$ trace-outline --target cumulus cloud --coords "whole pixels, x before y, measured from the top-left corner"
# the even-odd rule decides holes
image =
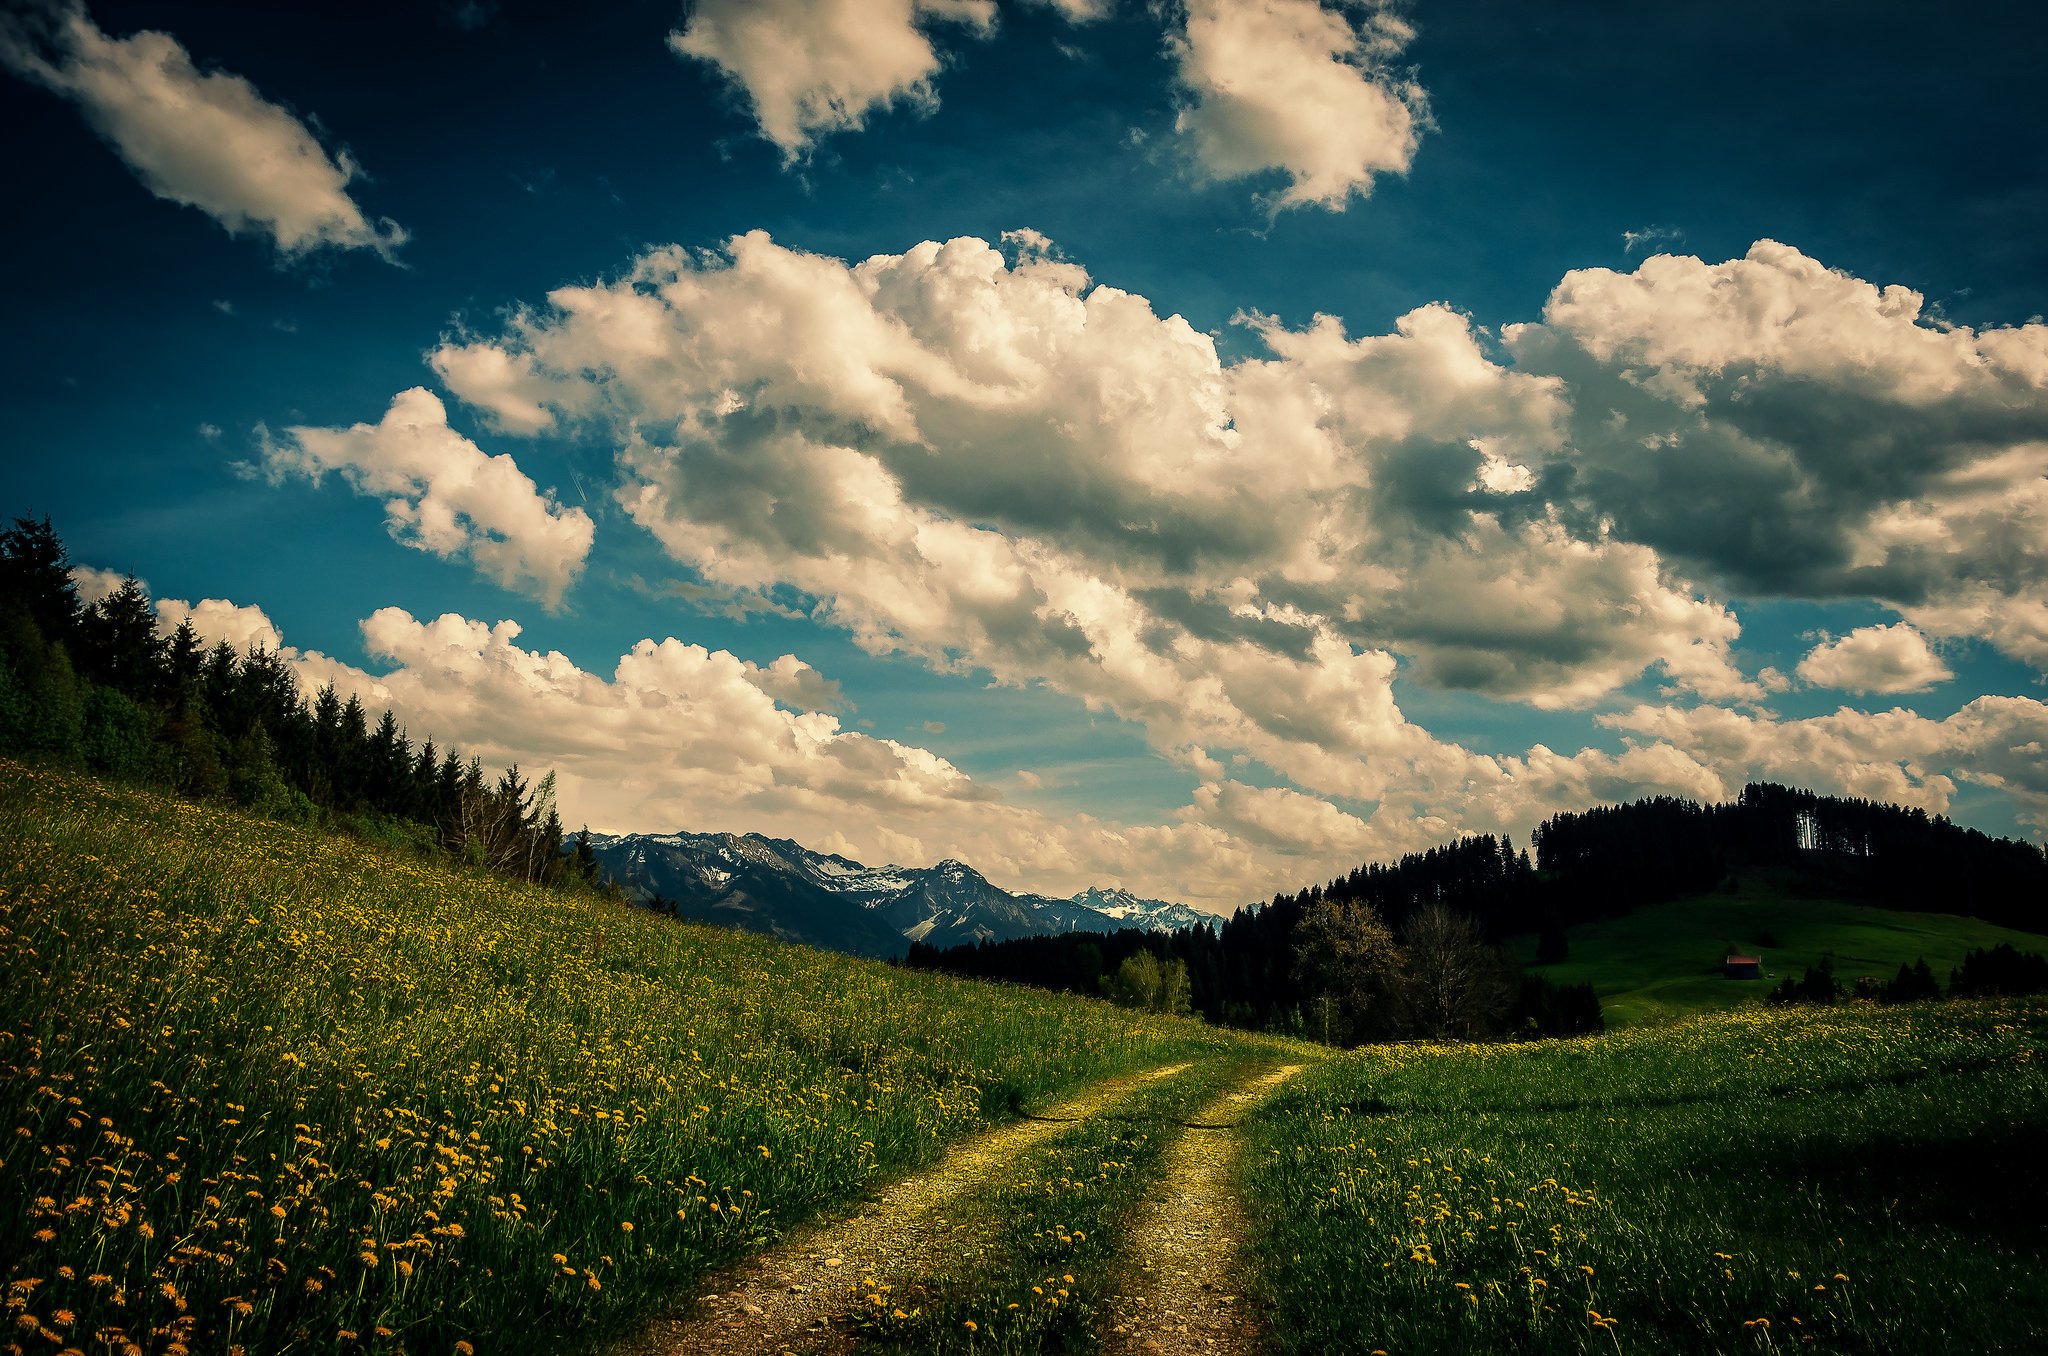
[[[68,571],[81,606],[89,607],[112,595],[119,590],[127,576],[119,572],[86,565],[76,565]]]
[[[1856,501],[1855,474],[1821,433],[1873,427],[1909,396],[1950,412],[2001,390],[2008,430],[2035,416],[2025,333],[1890,332],[1912,303],[1765,246],[1729,278],[1734,319],[1694,305],[1720,338],[1673,325],[1630,289],[1690,286],[1705,265],[1649,259],[1638,277],[1572,275],[1539,325],[1509,328],[1505,363],[1471,319],[1442,304],[1417,308],[1385,334],[1353,337],[1331,316],[1295,328],[1256,314],[1240,317],[1265,352],[1226,364],[1211,337],[1090,275],[1034,232],[1015,232],[999,245],[959,239],[850,263],[791,250],[756,232],[715,251],[652,249],[619,278],[559,289],[493,334],[452,341],[434,360],[457,396],[497,410],[515,389],[528,425],[599,437],[619,448],[617,500],[687,574],[681,587],[735,608],[803,609],[872,651],[1052,689],[1136,724],[1204,789],[1172,827],[1214,834],[1214,850],[1312,859],[1407,850],[1467,829],[1521,829],[1559,806],[1657,792],[1710,798],[1739,791],[1744,770],[1937,800],[1945,783],[2021,754],[1935,740],[1923,774],[1868,744],[1853,777],[1826,772],[1829,758],[1717,753],[1727,728],[1819,747],[1826,726],[1783,726],[1755,710],[1788,680],[1738,664],[1739,620],[1711,588],[1745,582],[1757,563],[1686,530],[1688,507],[1710,519],[1739,500],[1779,535],[1826,532],[1795,521],[1804,504]],[[1922,511],[2004,546],[1952,573],[1975,591],[1923,589],[1905,615],[1928,634],[1999,627],[2009,646],[2048,632],[2017,589],[2029,527],[2028,442],[1957,438],[1954,456],[1844,529],[1860,550],[1878,532],[1905,541]],[[1401,678],[1547,707],[1599,707],[1649,675],[1690,723],[1655,732],[1617,724],[1625,748],[1486,756],[1438,738],[1404,715],[1394,690]],[[1783,437],[1757,473],[1804,476],[1783,502],[1741,500],[1745,463],[1729,453],[1760,427],[1755,400],[1785,400],[1804,389],[1831,423]],[[1877,580],[1791,572],[1783,587],[1827,597]],[[1293,786],[1255,789],[1223,772],[1236,759],[1263,764]],[[1804,310],[1831,297],[1839,309],[1811,326]],[[1898,342],[1890,349],[1854,332],[1865,321]]]
[[[325,247],[371,249],[389,258],[407,234],[391,220],[370,220],[345,190],[361,171],[346,150],[330,153],[298,117],[262,96],[248,80],[228,72],[201,70],[174,37],[150,30],[117,39],[100,30],[80,4],[29,9],[0,20],[0,64],[74,103],[150,191],[162,198],[201,209],[234,234],[265,234],[286,257]]]
[[[593,521],[581,508],[561,506],[519,470],[510,454],[488,455],[449,426],[441,400],[421,387],[400,393],[379,423],[337,428],[291,427],[281,440],[265,441],[264,463],[273,480],[300,474],[317,483],[326,472],[336,472],[359,493],[383,498],[389,530],[400,542],[445,558],[469,558],[485,576],[509,589],[531,592],[552,608],[581,571],[594,537]]]
[[[237,604],[225,599],[209,598],[193,603],[177,599],[158,599],[154,602],[159,631],[166,636],[175,632],[182,623],[189,623],[201,642],[209,647],[223,642],[236,652],[245,652],[253,647],[280,653],[285,649],[282,634],[260,607]]]
[[[1958,779],[1998,789],[2012,795],[2025,822],[2048,830],[2048,704],[2024,697],[1985,696],[1938,721],[1900,707],[1877,713],[1844,708],[1830,715],[1797,720],[1709,707],[1691,709],[1644,707],[1603,717],[1603,722],[1632,735],[1685,750],[1729,792],[1751,779],[1779,780],[1834,793],[1918,806],[1936,814],[1948,811]]]
[[[1549,298],[1541,324],[1508,326],[1502,336],[1522,371],[1554,376],[1570,394],[1569,450],[1554,467],[1557,503],[1695,569],[1722,586],[1756,595],[1879,599],[1933,634],[1976,634],[2036,667],[2048,662],[2040,600],[2048,586],[2048,325],[1974,330],[1926,319],[1918,292],[1854,279],[1778,242],[1760,241],[1742,258],[1711,265],[1692,257],[1654,255],[1628,274],[1597,268],[1569,273]]]
[[[1526,492],[1530,468],[1554,457],[1566,415],[1555,380],[1514,374],[1488,359],[1467,319],[1437,305],[1403,316],[1394,334],[1351,340],[1333,319],[1297,331],[1247,316],[1272,356],[1225,366],[1209,336],[1088,275],[1033,232],[1016,232],[999,248],[964,238],[852,265],[787,249],[758,233],[734,239],[722,255],[656,249],[617,282],[559,289],[496,338],[454,342],[434,358],[457,395],[496,409],[510,371],[553,418],[600,427],[622,447],[620,503],[708,586],[743,599],[794,586],[866,647],[1049,686],[1144,725],[1156,746],[1202,771],[1211,747],[1246,751],[1315,790],[1372,798],[1398,773],[1463,762],[1402,717],[1390,694],[1399,651],[1415,656],[1424,678],[1553,705],[1583,705],[1657,664],[1679,688],[1716,696],[1752,693],[1729,657],[1737,623],[1641,547],[1569,528]]]
[[[669,46],[679,56],[710,63],[748,102],[762,135],[781,150],[786,164],[799,159],[821,135],[860,127],[871,111],[901,102],[924,110],[937,106],[932,80],[943,63],[925,30],[933,22],[955,23],[985,35],[997,22],[994,0],[698,0],[682,28],[669,34]],[[1063,8],[1072,8],[1078,0],[1059,0]]]
[[[385,607],[362,622],[364,646],[384,671],[362,670],[315,653],[282,650],[308,690],[330,681],[374,708],[390,707],[414,739],[429,737],[497,764],[556,770],[565,818],[603,830],[759,831],[820,845],[869,861],[923,865],[947,856],[969,860],[1008,887],[1069,893],[1093,884],[1125,882],[1224,910],[1330,869],[1324,839],[1278,834],[1259,842],[1195,807],[1157,824],[1123,824],[1087,815],[1052,816],[1012,803],[931,751],[846,728],[830,713],[792,708],[763,676],[804,674],[822,685],[830,682],[791,655],[765,666],[674,639],[638,641],[606,675],[584,669],[559,653],[526,649],[515,621],[487,623],[449,614],[428,621]]]
[[[1394,72],[1390,64],[1413,38],[1413,31],[1388,4],[1365,0],[1187,0],[1185,29],[1169,44],[1187,97],[1176,123],[1207,175],[1230,180],[1273,170],[1285,171],[1290,182],[1272,201],[1276,209],[1312,204],[1340,211],[1353,195],[1367,196],[1376,175],[1408,170],[1427,112],[1422,88]]]
[[[1796,675],[1810,684],[1862,694],[1874,693],[1897,694],[1923,691],[1954,676],[1917,629],[1905,623],[1858,628],[1846,635],[1819,643],[1799,664]]]

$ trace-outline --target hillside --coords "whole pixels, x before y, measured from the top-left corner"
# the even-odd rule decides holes
[[[2048,1317],[2040,1265],[2048,1249],[2048,1075],[2039,1056],[2048,1034],[2048,1002],[2040,1000],[1757,1010],[1573,1041],[1521,1046],[1405,1046],[1368,1048],[1315,1065],[1254,1117],[1245,1189],[1259,1204],[1261,1270],[1252,1288],[1275,1307],[1271,1350],[1281,1356],[1382,1352],[1530,1353],[2039,1352]]]
[[[0,1109],[11,1132],[0,1177],[0,1279],[58,1341],[112,1327],[159,1351],[173,1338],[196,1351],[279,1351],[345,1331],[380,1351],[551,1350],[632,1324],[708,1267],[1063,1090],[1140,1068],[1245,1046],[1191,1022],[899,970],[736,932],[691,927],[616,903],[469,874],[228,811],[0,762],[0,1076]]]
[[[870,866],[839,855],[817,852],[791,840],[753,834],[676,832],[664,834],[588,835],[588,846],[601,872],[634,900],[681,918],[743,929],[791,941],[865,956],[900,957],[915,943],[941,947],[1071,932],[1107,933],[1122,928],[1156,931],[1217,926],[1219,920],[1177,903],[1141,899],[1123,890],[1091,888],[1066,899],[1005,891],[966,863],[947,859],[928,867]]]
[[[1734,892],[1710,892],[1650,905],[1621,916],[1577,925],[1566,930],[1567,960],[1536,966],[1536,938],[1515,938],[1514,949],[1532,971],[1560,984],[1591,983],[1610,1027],[1622,1027],[1755,1006],[1778,979],[1797,976],[1831,952],[1838,977],[1851,985],[1860,975],[1888,979],[1903,965],[1924,959],[1941,979],[1971,950],[2008,943],[2023,951],[2043,951],[2044,937],[1959,915],[1886,909],[1801,890],[1802,876],[1784,871],[1748,877]],[[1764,958],[1765,981],[1740,981],[1723,978],[1721,960],[1731,944]]]
[[[2048,1127],[2040,1000],[1739,1013],[1560,1043],[1375,1046],[1341,1056],[1025,989],[972,984],[663,918],[599,897],[521,885],[193,803],[0,763],[0,1091],[0,1255],[9,1326],[48,1350],[446,1352],[725,1350],[737,1333],[771,1352],[810,1332],[864,1351],[1051,1353],[1130,1339],[1129,1316],[1163,1313],[1278,1350],[1613,1350],[1724,1351],[1765,1330],[1816,1336],[1821,1350],[2020,1349],[2044,1319],[2037,1278],[2048,1199],[2036,1144]],[[1773,918],[1762,886],[1711,918]],[[1158,1268],[1166,1239],[1217,1241]]]

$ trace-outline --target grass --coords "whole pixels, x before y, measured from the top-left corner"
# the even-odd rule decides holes
[[[2039,1271],[2048,1240],[2048,1077],[2041,1060],[2048,1002],[1753,1011],[1540,1046],[1383,1047],[1328,1061],[1306,1073],[1255,1117],[1246,1172],[1265,1290],[1283,1352],[1656,1352],[2036,1350],[2048,1317]]]
[[[2048,949],[2048,938],[1952,914],[1884,910],[1828,898],[1805,897],[1781,879],[1759,876],[1745,879],[1738,893],[1709,893],[1647,907],[1621,917],[1570,928],[1567,961],[1531,969],[1559,983],[1592,982],[1610,1029],[1756,1006],[1779,978],[1795,977],[1832,951],[1838,979],[1850,984],[1863,975],[1889,980],[1902,965],[1924,958],[1942,982],[1968,951],[2008,942],[2024,952]],[[1768,980],[1732,981],[1721,976],[1721,960],[1731,942],[1763,954]],[[1534,937],[1515,939],[1525,963],[1534,955]]]
[[[1242,1047],[1223,1032],[1023,989],[999,989],[661,920],[625,907],[453,874],[401,854],[178,801],[0,762],[0,1146],[0,1254],[8,1336],[17,1347],[126,1352],[479,1352],[565,1349],[621,1331],[657,1309],[677,1287],[804,1217],[936,1157],[947,1143],[1088,1080]]]
[[[958,1258],[952,1266],[866,1308],[875,1315],[865,1331],[877,1349],[900,1352],[977,1352],[1007,1356],[1094,1349],[1104,1298],[1133,1260],[1122,1254],[1121,1230],[1161,1171],[1167,1151],[1185,1130],[1180,1125],[1227,1088],[1240,1084],[1272,1060],[1249,1056],[1208,1060],[1156,1086],[1147,1087],[1049,1141],[951,1207],[953,1216],[988,1221],[989,1229],[980,1246]]]

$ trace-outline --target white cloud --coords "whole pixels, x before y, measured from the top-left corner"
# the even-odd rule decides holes
[[[1200,767],[1205,746],[1247,750],[1309,786],[1369,797],[1403,764],[1444,757],[1392,704],[1393,649],[1417,656],[1425,678],[1556,705],[1585,704],[1658,662],[1680,686],[1715,696],[1755,694],[1729,659],[1734,617],[1664,572],[1652,551],[1572,529],[1477,481],[1488,461],[1527,470],[1554,457],[1564,416],[1557,382],[1510,373],[1486,358],[1467,320],[1440,306],[1411,312],[1392,335],[1350,341],[1332,319],[1295,331],[1252,318],[1274,357],[1224,366],[1211,339],[1129,293],[1098,286],[1035,233],[1011,233],[1009,254],[963,239],[849,265],[785,249],[759,233],[734,239],[724,257],[657,249],[618,282],[556,290],[549,311],[521,314],[502,338],[451,345],[434,359],[458,396],[498,408],[508,371],[557,418],[593,422],[623,446],[621,504],[706,582],[739,599],[797,587],[871,650],[910,652],[941,668],[976,664],[1009,683],[1042,682],[1145,725],[1158,746]]]
[[[1752,779],[1778,780],[1831,793],[1917,806],[1935,814],[1948,811],[1957,779],[2003,790],[2012,796],[2024,821],[2048,830],[2048,706],[2032,698],[1987,696],[1975,699],[1945,719],[1935,720],[1902,708],[1873,713],[1844,708],[1830,715],[1794,720],[1709,707],[1691,709],[1643,707],[1601,718],[1616,729],[1677,747],[1714,772],[1726,795]]]
[[[838,713],[847,706],[840,685],[792,655],[785,654],[766,666],[758,666],[748,662],[743,665],[745,679],[777,702],[798,711],[820,711]]]
[[[1273,169],[1285,171],[1291,182],[1273,201],[1276,209],[1313,204],[1340,211],[1352,195],[1369,195],[1375,175],[1408,170],[1426,113],[1422,89],[1392,72],[1390,65],[1414,33],[1388,6],[1368,0],[1338,0],[1329,7],[1315,0],[1187,0],[1185,30],[1170,44],[1188,100],[1176,120],[1205,172],[1219,179],[1235,179]]]
[[[1417,308],[1386,334],[1351,338],[1328,316],[1298,328],[1246,316],[1267,355],[1225,364],[1210,336],[1089,275],[1034,232],[1015,232],[1004,247],[960,239],[848,264],[742,235],[720,253],[653,249],[617,280],[572,287],[435,357],[456,395],[499,409],[509,384],[549,423],[619,447],[618,501],[691,576],[686,586],[737,607],[801,607],[870,650],[1053,690],[1129,721],[1208,789],[1170,826],[1238,880],[1266,860],[1295,862],[1296,881],[1468,830],[1525,828],[1556,808],[1655,792],[1712,798],[1736,792],[1748,770],[1920,803],[2027,755],[1925,734],[1908,713],[1800,724],[1705,704],[1662,731],[1621,723],[1627,747],[1486,757],[1440,739],[1408,719],[1394,697],[1397,676],[1552,708],[1597,706],[1647,673],[1703,702],[1758,706],[1787,681],[1737,664],[1738,618],[1688,573],[1727,577],[1744,555],[1713,536],[1685,538],[1686,510],[1740,497],[1727,454],[1769,414],[1735,391],[1814,396],[1826,417],[1874,428],[1869,406],[1949,371],[1922,354],[1919,369],[1855,336],[1855,318],[1912,308],[1770,248],[1731,305],[1779,319],[1700,318],[1727,331],[1718,342],[1672,327],[1649,304],[1590,304],[1603,280],[1574,274],[1545,325],[1509,330],[1516,366],[1498,363],[1472,321],[1442,304]],[[2027,443],[1964,455],[1850,533],[1911,538],[1918,504],[2023,561],[2030,523]],[[2026,335],[1995,332],[1939,342],[1980,353],[1929,406],[1977,419],[1985,381],[2009,393],[2008,417],[2031,419]],[[2011,640],[2037,621],[1996,588],[1919,625],[1935,634],[1994,621]],[[1812,463],[1803,494],[1823,504],[1870,470],[1805,441],[1767,465]],[[1808,289],[1846,308],[1798,342],[1776,332],[1800,323]],[[1248,759],[1294,783],[1255,791],[1223,771]],[[1793,506],[1764,499],[1761,533],[1797,535]],[[1897,727],[1929,750],[1888,754],[1877,737]],[[1841,576],[1792,574],[1793,586],[1838,589]]]
[[[1087,23],[1106,17],[1114,8],[1116,0],[1030,0],[1030,2],[1059,11],[1064,18],[1073,23]]]
[[[584,670],[559,653],[524,649],[516,622],[489,624],[449,614],[427,622],[387,607],[361,623],[366,648],[388,671],[373,674],[318,655],[284,650],[308,691],[330,681],[375,709],[389,706],[414,740],[428,737],[496,764],[557,771],[564,817],[603,830],[762,831],[874,861],[923,865],[947,856],[966,859],[1009,888],[1071,893],[1089,885],[1127,881],[1177,899],[1227,909],[1356,861],[1300,855],[1332,846],[1298,837],[1263,844],[1208,821],[1199,806],[1159,824],[1129,826],[1083,814],[1053,817],[1012,803],[928,750],[848,729],[828,713],[792,710],[764,689],[761,675],[799,671],[826,682],[792,655],[763,666],[675,639],[639,641],[606,676]]]
[[[228,600],[211,598],[192,603],[176,599],[157,599],[154,603],[160,633],[169,636],[181,623],[188,622],[206,647],[224,642],[237,652],[244,652],[253,646],[272,652],[281,652],[285,649],[281,633],[260,607],[236,604]]]
[[[1955,676],[1928,645],[1923,635],[1911,625],[1898,623],[1859,628],[1844,636],[1819,643],[1799,664],[1796,675],[1810,684],[1857,693],[1897,694],[1924,691]]]
[[[1508,326],[1502,333],[1521,370],[1554,375],[1570,393],[1569,505],[1732,589],[1756,596],[1866,597],[1885,602],[1930,633],[1977,635],[2036,668],[2048,665],[2048,621],[2040,601],[2048,589],[2048,325],[1976,330],[1924,319],[1922,296],[1900,285],[1879,286],[1834,270],[1784,244],[1760,240],[1743,258],[1716,264],[1669,254],[1646,259],[1630,274],[1595,268],[1571,273],[1554,290],[1539,325]]]
[[[1261,788],[1234,781],[1200,785],[1185,817],[1208,823],[1245,839],[1293,854],[1309,854],[1319,859],[1357,863],[1381,844],[1381,836],[1369,824],[1321,799],[1282,787]]]
[[[89,607],[110,596],[119,590],[127,576],[119,572],[86,565],[75,565],[68,571],[81,606]]]
[[[924,29],[934,21],[956,22],[985,35],[997,22],[994,0],[698,0],[683,28],[669,34],[669,45],[678,55],[711,63],[748,99],[762,135],[781,150],[786,163],[795,161],[823,134],[860,127],[871,110],[900,102],[928,110],[937,104],[932,82],[942,63]]]
[[[382,497],[392,536],[408,545],[447,558],[469,558],[484,575],[507,588],[531,592],[552,608],[581,571],[594,537],[593,521],[581,508],[563,507],[536,487],[508,454],[489,455],[448,426],[443,402],[422,387],[400,392],[379,424],[357,424],[345,429],[293,427],[264,447],[265,466],[273,479],[299,473],[317,482],[326,471],[338,472],[358,493]]]
[[[200,70],[174,37],[150,30],[115,39],[100,30],[79,4],[0,19],[0,64],[72,101],[154,195],[203,210],[234,234],[266,234],[287,257],[323,247],[372,249],[388,257],[407,236],[393,221],[368,219],[345,189],[361,171],[345,150],[330,155],[304,123],[283,108],[264,99],[248,80],[228,72]]]

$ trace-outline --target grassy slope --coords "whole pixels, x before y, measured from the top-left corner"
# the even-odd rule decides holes
[[[1257,1043],[1182,1020],[1145,1018],[1095,1002],[916,973],[449,872],[351,842],[0,762],[0,1089],[0,1281],[10,1330],[37,1346],[346,1351],[559,1350],[630,1324],[696,1275],[788,1224],[940,1154],[946,1142],[1086,1081],[1151,1064],[1243,1050]]]
[[[2048,1001],[1753,1011],[1537,1046],[1367,1048],[1310,1070],[1255,1118],[1246,1189],[1260,1202],[1262,1286],[1275,1305],[1283,1353],[1472,1352],[2038,1351],[2048,1318],[2040,1261],[2048,1249],[2048,1083]]]
[[[1889,980],[1901,965],[1925,958],[1941,982],[1969,950],[2009,942],[2023,950],[2048,950],[2048,939],[1952,914],[1892,911],[1802,894],[1785,881],[1758,876],[1745,879],[1737,894],[1705,894],[1651,906],[1621,917],[1569,929],[1569,957],[1564,963],[1532,969],[1560,983],[1593,983],[1610,1027],[1624,1027],[1755,1005],[1780,977],[1795,977],[1832,950],[1838,978],[1849,984],[1863,974]],[[1761,950],[1769,980],[1731,981],[1721,977],[1721,958],[1730,942]],[[1535,938],[1523,936],[1514,942],[1525,962],[1533,955]],[[1759,937],[1774,937],[1776,945],[1764,947]]]

